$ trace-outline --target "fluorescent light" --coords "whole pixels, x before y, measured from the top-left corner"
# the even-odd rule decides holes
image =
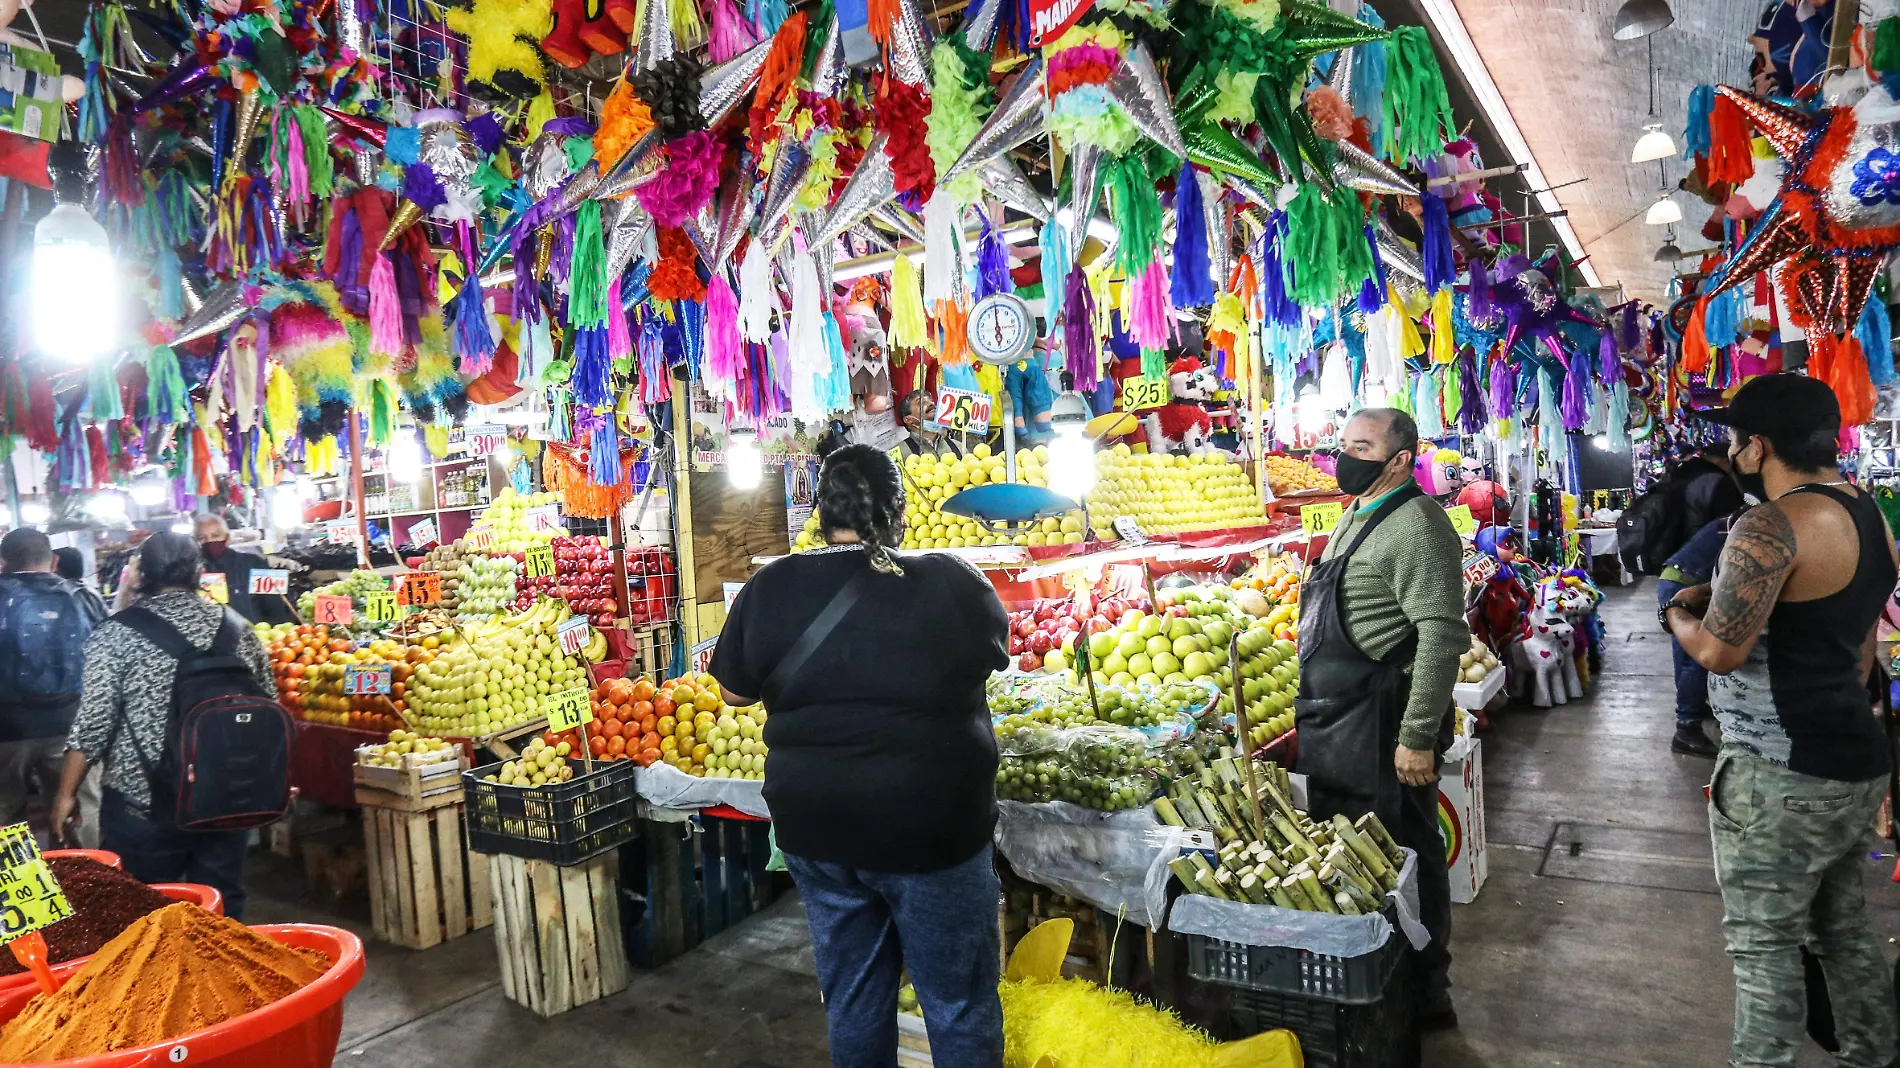
[[[161,476],[156,475],[135,480],[130,487],[130,494],[133,502],[145,508],[153,508],[163,503],[169,495],[168,488]]]
[[[1611,451],[1612,447],[1608,433],[1593,435],[1592,442],[1597,449],[1605,451]]]
[[[1469,84],[1482,110],[1495,129],[1515,163],[1524,164],[1527,184],[1539,191],[1534,196],[1541,212],[1555,212],[1562,209],[1545,176],[1469,36],[1452,0],[1420,0],[1432,24],[1449,51],[1456,65]],[[1571,259],[1580,261],[1577,268],[1587,285],[1594,287],[1602,284],[1591,260],[1583,259],[1586,252],[1567,217],[1558,216],[1547,220],[1558,235]]]
[[[61,361],[77,364],[87,363],[111,353],[121,342],[117,267],[104,228],[77,204],[58,204],[37,224],[29,287],[34,344],[39,350]]]
[[[20,517],[23,524],[27,526],[38,526],[47,522],[50,517],[50,510],[46,503],[35,500],[30,500],[23,503],[20,508]]]
[[[1660,128],[1660,124],[1652,124],[1645,125],[1643,133],[1633,147],[1630,162],[1635,163],[1645,163],[1676,156],[1677,150],[1670,136]]]
[[[280,484],[275,490],[272,496],[272,515],[274,524],[280,528],[294,528],[302,525],[304,512],[304,498],[299,483],[293,481]]]
[[[756,488],[762,480],[763,462],[755,430],[736,428],[731,431],[725,455],[727,478],[729,485],[738,490],[751,490]]]
[[[1682,221],[1683,215],[1680,206],[1672,199],[1666,195],[1650,206],[1645,216],[1645,223],[1651,225],[1672,225]]]
[[[195,535],[195,523],[188,519],[182,519],[177,521],[170,527],[170,531],[174,533],[186,535]]]
[[[423,468],[422,450],[412,430],[398,429],[395,434],[387,453],[387,473],[390,478],[406,484],[415,484],[421,480]]]
[[[86,511],[97,521],[107,524],[123,524],[128,518],[126,499],[121,493],[107,491],[94,494],[86,502]]]

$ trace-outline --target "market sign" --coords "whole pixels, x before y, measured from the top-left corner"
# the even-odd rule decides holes
[[[1330,502],[1300,507],[1300,517],[1302,530],[1310,536],[1331,533],[1337,526],[1343,514],[1343,505],[1337,502]]]
[[[555,565],[551,546],[544,543],[529,545],[524,554],[525,575],[530,578],[541,578],[555,574]]]
[[[40,930],[73,915],[74,911],[55,880],[28,825],[23,822],[0,830],[0,943],[9,942],[27,933]]]
[[[350,696],[386,695],[392,692],[392,667],[388,664],[374,665],[351,665],[346,668],[343,681],[343,692]]]
[[[548,695],[541,702],[546,711],[550,731],[558,732],[566,731],[594,721],[588,689],[583,686]]]
[[[289,571],[285,569],[261,569],[255,569],[250,573],[249,592],[254,595],[286,595],[289,587]]]
[[[325,522],[325,533],[326,541],[332,544],[353,544],[357,539],[357,532],[355,520],[349,519],[336,519]]]
[[[559,647],[563,653],[572,656],[578,656],[589,640],[589,625],[587,617],[577,615],[557,625],[556,637]]]
[[[409,543],[414,546],[425,546],[439,541],[439,534],[436,522],[433,518],[426,518],[408,527]]]
[[[987,394],[977,391],[965,390],[945,387],[938,395],[935,422],[944,428],[960,432],[987,433],[991,422],[991,401]]]
[[[1478,531],[1478,524],[1468,505],[1460,504],[1446,509],[1446,516],[1451,520],[1454,530],[1462,537],[1471,537]]]
[[[314,622],[319,625],[346,626],[353,621],[352,599],[347,595],[318,595],[315,599],[313,611]]]
[[[469,454],[477,458],[488,456],[500,451],[507,439],[507,428],[499,424],[483,424],[467,428],[466,435]]]
[[[1028,10],[1030,29],[1030,46],[1035,47],[1060,37],[1091,9],[1093,0],[1028,0]]]
[[[229,604],[229,588],[227,576],[219,571],[201,574],[200,581],[201,592],[218,604]]]
[[[421,607],[437,605],[441,599],[441,573],[434,571],[406,572],[399,576],[397,591],[398,600],[401,605]]]
[[[1112,525],[1119,539],[1132,545],[1142,545],[1147,543],[1149,539],[1141,530],[1135,518],[1131,516],[1124,515],[1115,518]]]
[[[719,636],[715,635],[700,642],[692,647],[689,652],[689,658],[695,673],[704,673],[708,670],[712,656],[718,641]]]
[[[365,594],[365,619],[374,622],[390,622],[398,618],[398,609],[397,596],[394,591],[385,590],[381,591],[370,591]]]
[[[550,504],[529,509],[523,515],[527,530],[532,533],[546,533],[565,534],[565,524],[558,504]]]
[[[496,534],[493,529],[485,526],[479,526],[470,529],[461,539],[469,551],[484,552],[492,548],[496,540]]]
[[[1496,560],[1488,554],[1479,552],[1465,558],[1462,565],[1463,578],[1468,585],[1477,585],[1487,581],[1498,572],[1499,566]]]
[[[1164,378],[1157,379],[1139,375],[1123,380],[1120,397],[1120,407],[1125,413],[1166,406],[1171,400],[1169,382]]]

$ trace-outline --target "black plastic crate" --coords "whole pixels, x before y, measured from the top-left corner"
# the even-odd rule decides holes
[[[508,855],[566,865],[577,864],[621,845],[634,835],[637,799],[634,788],[634,764],[630,761],[597,762],[592,773],[582,773],[583,762],[569,759],[578,774],[567,782],[538,787],[508,786],[482,779],[479,771],[463,772],[468,848],[479,853]]]
[[[1370,953],[1350,958],[1325,955],[1290,947],[1262,947],[1224,941],[1201,935],[1187,935],[1189,975],[1201,981],[1255,990],[1318,998],[1345,1004],[1366,1004],[1379,999],[1404,955],[1408,943],[1398,926],[1396,914],[1389,905],[1385,912],[1394,929],[1382,947]]]
[[[1306,1068],[1417,1068],[1421,1054],[1409,966],[1394,969],[1379,999],[1365,1004],[1351,1004],[1327,999],[1244,988],[1229,988],[1228,1020],[1233,1038],[1279,1029],[1291,1031],[1298,1038]]]

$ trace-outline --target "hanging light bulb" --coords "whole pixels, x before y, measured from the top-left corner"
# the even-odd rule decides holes
[[[195,535],[195,523],[189,519],[180,519],[172,524],[170,531],[177,534],[190,535]]]
[[[59,203],[36,225],[34,258],[29,281],[29,297],[36,348],[56,359],[73,364],[84,364],[108,354],[118,345],[121,336],[117,271],[104,228],[76,203]]]
[[[416,484],[422,479],[423,457],[421,448],[413,432],[409,430],[399,430],[392,441],[387,454],[388,477],[406,484]]]
[[[0,527],[10,527],[12,524],[12,511],[6,506],[0,503]]]
[[[1660,123],[1651,123],[1644,126],[1644,131],[1634,145],[1630,157],[1630,163],[1643,163],[1656,161],[1676,156],[1677,150],[1670,135],[1663,130]]]
[[[1070,391],[1060,394],[1054,401],[1051,411],[1051,424],[1054,435],[1047,448],[1048,489],[1079,502],[1093,491],[1097,473],[1093,444],[1086,433],[1090,410],[1088,403],[1079,393]]]
[[[280,484],[273,493],[272,502],[272,516],[274,525],[286,529],[302,525],[304,513],[304,495],[299,483],[294,481]]]
[[[121,525],[128,521],[128,514],[126,497],[118,492],[106,491],[92,495],[86,502],[86,511],[94,520],[107,525]]]
[[[1683,215],[1679,205],[1666,194],[1649,207],[1644,222],[1650,225],[1672,225],[1682,221]]]
[[[130,487],[130,495],[133,502],[144,508],[152,508],[161,505],[168,496],[167,488],[161,479],[149,478],[134,481]]]
[[[38,526],[47,522],[50,517],[50,510],[44,502],[36,500],[31,500],[22,504],[20,510],[20,518],[22,523],[27,526]]]
[[[1594,435],[1591,442],[1597,449],[1605,451],[1611,451],[1612,447],[1610,439],[1607,433]]]
[[[756,431],[748,428],[735,428],[730,433],[726,454],[727,481],[734,489],[753,490],[762,482],[763,460],[758,444]]]
[[[1299,430],[1302,435],[1309,437],[1315,435],[1325,426],[1327,413],[1317,387],[1309,385],[1300,394],[1297,402]]]

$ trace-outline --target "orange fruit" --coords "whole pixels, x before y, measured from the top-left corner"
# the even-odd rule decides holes
[[[635,701],[651,701],[656,693],[655,687],[651,680],[643,677],[633,682],[633,697]]]
[[[626,738],[616,736],[608,739],[607,744],[607,752],[610,757],[616,755],[623,754],[626,750]]]
[[[605,719],[602,724],[602,734],[611,740],[620,737],[623,733],[623,727],[619,720],[613,719]]]
[[[640,748],[644,749],[657,748],[660,742],[659,734],[650,731],[641,735],[639,739]]]
[[[702,690],[693,702],[695,708],[701,712],[715,712],[722,706],[723,702],[716,690]]]

